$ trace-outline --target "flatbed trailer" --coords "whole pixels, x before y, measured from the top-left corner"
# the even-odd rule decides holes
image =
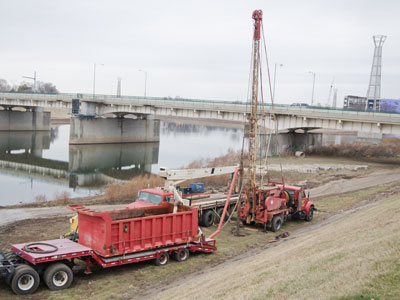
[[[215,236],[220,232],[229,204],[238,171],[237,169],[234,175],[218,228],[215,232],[206,238],[198,233],[198,209],[179,204],[177,212],[171,213],[174,205],[166,202],[162,205],[135,209],[128,209],[100,212],[78,205],[72,205],[68,207],[77,212],[80,224],[80,237],[78,242],[63,238],[59,239],[17,244],[11,245],[11,252],[4,254],[0,252],[0,277],[4,277],[6,282],[15,294],[23,295],[30,294],[36,291],[42,279],[50,290],[60,290],[68,288],[73,280],[72,268],[78,259],[85,263],[85,274],[91,274],[91,265],[99,265],[103,268],[107,268],[149,260],[153,260],[157,266],[163,266],[167,264],[171,255],[178,262],[186,261],[193,252],[211,253],[217,250]]]
[[[13,255],[7,259],[3,257],[0,261],[0,272],[5,278],[6,283],[10,286],[14,293],[21,295],[31,294],[36,291],[40,283],[41,277],[50,290],[59,290],[68,288],[71,284],[73,280],[72,268],[78,259],[85,263],[85,274],[91,274],[91,265],[99,265],[103,268],[107,268],[139,262],[149,260],[154,260],[157,266],[165,266],[169,261],[169,257],[172,256],[179,262],[186,261],[189,257],[189,253],[201,252],[210,253],[216,250],[215,239],[206,239],[203,241],[198,241],[134,253],[109,257],[103,257],[90,248],[68,239],[56,239],[31,243],[13,244],[11,247]]]

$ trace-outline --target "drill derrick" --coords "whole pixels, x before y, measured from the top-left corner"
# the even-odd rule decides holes
[[[249,140],[248,163],[248,180],[246,184],[246,188],[245,203],[248,207],[248,214],[245,219],[247,223],[254,221],[257,197],[256,176],[256,167],[257,151],[258,113],[257,111],[258,107],[258,88],[260,68],[260,36],[262,17],[262,10],[254,10],[252,17],[254,21],[253,49],[252,58],[252,70],[251,93],[251,113],[249,117]]]

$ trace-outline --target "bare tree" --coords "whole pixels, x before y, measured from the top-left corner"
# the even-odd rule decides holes
[[[29,83],[25,82],[23,82],[18,86],[17,91],[18,92],[23,92],[30,93],[34,92],[33,85]]]
[[[56,86],[51,83],[47,82],[42,82],[38,81],[37,84],[37,92],[40,93],[59,93],[58,88],[57,90]]]
[[[11,86],[8,84],[7,80],[3,79],[0,79],[0,91],[4,92],[5,90],[6,92],[11,90]]]

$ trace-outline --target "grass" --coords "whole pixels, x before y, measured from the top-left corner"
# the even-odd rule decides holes
[[[114,202],[127,200],[132,201],[136,199],[137,195],[140,190],[145,188],[156,187],[164,184],[164,180],[157,175],[151,174],[147,174],[149,175],[144,175],[139,177],[135,177],[125,184],[114,184],[108,185],[105,189],[104,195],[104,199]]]
[[[384,138],[381,143],[377,145],[358,143],[331,145],[322,146],[318,147],[314,147],[307,150],[307,154],[314,154],[328,156],[335,156],[357,158],[363,157],[370,158],[377,158],[381,157],[386,158],[391,157],[396,158],[400,158],[400,139],[392,138]]]
[[[380,230],[378,234],[374,233],[376,220],[372,218],[373,214],[369,212],[370,225],[361,231],[362,236],[358,237],[360,227],[353,224],[344,231],[342,236],[334,231],[336,224],[322,233],[314,232],[306,237],[297,237],[292,240],[287,240],[281,245],[267,243],[276,234],[257,231],[241,230],[243,237],[235,237],[230,232],[234,224],[225,226],[217,240],[218,251],[212,254],[194,254],[185,264],[172,261],[166,267],[156,267],[150,261],[111,269],[93,268],[94,274],[87,276],[80,272],[76,273],[74,282],[70,289],[53,293],[43,286],[29,299],[129,299],[142,296],[147,291],[158,290],[170,282],[188,279],[194,271],[200,271],[210,275],[207,280],[213,282],[223,275],[213,276],[209,268],[225,263],[227,269],[236,265],[243,266],[231,274],[241,274],[245,272],[250,277],[245,279],[247,291],[259,290],[272,278],[280,281],[276,283],[276,288],[265,290],[260,294],[242,295],[245,298],[266,299],[268,295],[274,299],[279,299],[278,295],[290,289],[293,293],[302,286],[303,282],[322,285],[324,280],[330,282],[340,278],[337,268],[345,268],[346,263],[355,259],[356,265],[349,264],[349,268],[363,267],[364,262],[357,257],[369,252],[372,256],[371,261],[375,263],[371,270],[368,264],[368,272],[372,274],[370,280],[363,281],[355,290],[347,289],[340,297],[379,293],[386,287],[382,285],[373,285],[377,279],[382,278],[382,284],[390,282],[389,278],[393,279],[396,269],[390,269],[390,261],[397,258],[387,253],[386,245],[389,249],[399,247],[396,232],[392,241],[387,233],[394,226],[392,217],[384,220],[392,227],[378,226]],[[9,243],[15,243],[56,238],[69,229],[68,217],[51,219],[25,220],[0,228],[0,249],[6,249]],[[371,201],[383,193],[389,194],[396,186],[395,184],[353,193],[340,206],[345,209],[353,207],[364,200]],[[315,214],[315,222],[309,223],[300,220],[286,223],[282,230],[294,233],[299,229],[312,226],[329,215],[319,212]],[[239,291],[242,287],[242,282],[231,281],[228,289],[218,291],[214,297],[223,299],[232,298],[232,288],[235,295],[241,295]],[[248,259],[235,261],[226,265],[226,261],[241,255],[268,258],[272,255],[271,260],[259,261],[249,270],[244,263]],[[366,253],[362,248],[358,249],[359,239],[363,241],[376,242],[383,250],[376,254],[369,247]],[[330,197],[318,200],[316,206],[328,208],[333,215],[335,207],[334,202],[340,198]],[[4,284],[0,282],[0,299],[17,299]],[[205,283],[199,295],[204,295],[204,291],[214,290]],[[202,228],[206,236],[213,232],[216,228]],[[400,207],[389,206],[393,213],[400,213]],[[350,252],[348,248],[354,238],[355,243]],[[389,262],[379,260],[381,253]],[[258,254],[266,247],[270,248],[264,254]],[[182,298],[186,294],[182,293],[176,298]],[[297,298],[291,294],[286,298]],[[257,276],[252,275],[253,271],[257,272]],[[387,213],[386,209],[380,215]]]
[[[400,251],[400,229],[398,225],[398,215],[400,211],[400,198],[398,194],[386,199],[374,206],[358,212],[326,226],[321,227],[309,234],[297,237],[235,263],[217,269],[186,283],[182,286],[162,292],[157,295],[157,299],[202,299],[201,291],[207,291],[208,298],[214,299],[371,299],[362,297],[370,297],[376,299],[400,299],[399,269]]]

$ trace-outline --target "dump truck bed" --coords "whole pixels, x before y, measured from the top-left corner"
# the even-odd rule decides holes
[[[192,242],[197,239],[198,231],[198,212],[197,208],[193,208],[182,205],[178,206],[178,213],[173,213],[174,204],[166,203],[156,206],[100,212],[94,211],[76,204],[68,207],[78,213],[79,229],[79,244],[86,246],[92,249],[99,255],[103,257],[116,256],[168,246]]]

